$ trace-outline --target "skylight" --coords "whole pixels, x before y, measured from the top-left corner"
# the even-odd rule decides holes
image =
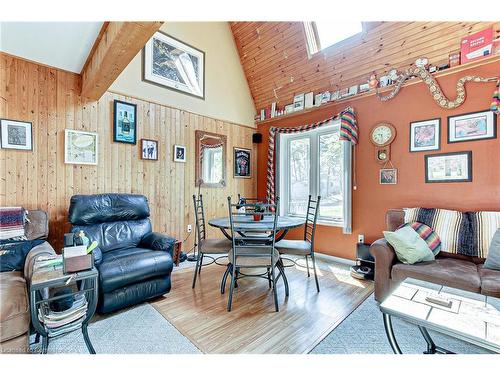
[[[313,54],[362,32],[362,23],[358,21],[333,21],[304,22],[304,25],[310,54]]]

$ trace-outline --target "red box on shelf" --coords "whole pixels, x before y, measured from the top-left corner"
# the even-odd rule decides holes
[[[493,29],[489,28],[468,36],[462,38],[461,45],[461,64],[477,60],[486,56],[490,55],[492,51],[493,41]]]

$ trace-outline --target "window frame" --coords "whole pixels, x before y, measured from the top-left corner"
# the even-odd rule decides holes
[[[335,48],[338,48],[351,41],[354,39],[360,39],[363,34],[367,31],[366,23],[361,21],[361,31],[335,43],[326,47],[322,48],[320,39],[316,24],[316,22],[312,21],[304,21],[303,24],[303,28],[307,50],[309,59],[321,52],[325,52]]]
[[[291,184],[289,183],[290,179],[290,166],[289,159],[291,141],[298,139],[308,138],[310,143],[309,193],[313,196],[319,195],[320,185],[320,170],[319,166],[320,160],[319,154],[320,136],[334,132],[340,132],[340,119],[333,120],[331,124],[326,124],[310,131],[294,133],[283,133],[279,134],[277,146],[278,163],[277,174],[277,190],[280,196],[280,212],[285,215],[300,217],[306,217],[303,215],[289,213],[289,203]],[[344,228],[344,233],[349,233],[351,224],[351,167],[352,147],[350,142],[339,141],[343,145],[342,149],[343,187],[343,212],[342,217],[332,217],[318,216],[318,223],[326,225]],[[282,187],[286,187],[286,194],[282,194]]]

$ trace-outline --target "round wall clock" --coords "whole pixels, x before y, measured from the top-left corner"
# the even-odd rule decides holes
[[[370,140],[374,145],[376,149],[376,160],[380,163],[387,162],[390,158],[390,145],[394,140],[396,136],[396,130],[394,126],[388,123],[380,123],[373,127],[370,133]]]

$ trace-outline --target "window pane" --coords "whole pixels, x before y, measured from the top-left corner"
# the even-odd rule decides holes
[[[295,139],[290,141],[290,159],[289,182],[290,191],[289,196],[289,213],[294,214],[300,214],[304,215],[306,211],[310,187],[310,142],[309,138],[302,138],[300,139]]]
[[[319,188],[321,197],[320,210],[319,216],[329,218],[342,218],[343,212],[343,173],[342,150],[342,145],[339,139],[339,132],[332,133],[321,135],[319,141],[320,158],[319,163],[320,174],[319,179]]]

